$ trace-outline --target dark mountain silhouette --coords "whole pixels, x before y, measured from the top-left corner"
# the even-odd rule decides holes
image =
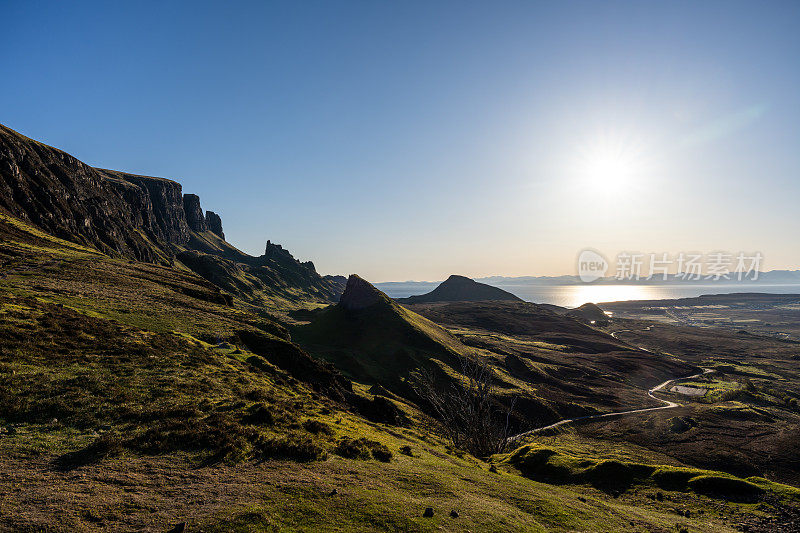
[[[376,383],[395,393],[407,395],[409,391],[405,380],[413,369],[428,364],[432,358],[455,367],[457,354],[470,353],[471,349],[463,345],[450,333],[438,325],[398,304],[382,292],[357,275],[350,275],[346,288],[337,305],[331,306],[318,313],[309,324],[296,328],[293,338],[315,355],[332,362],[347,375],[368,383]]]
[[[299,301],[335,301],[343,289],[343,279],[319,276],[311,262],[300,262],[280,246],[268,241],[264,256],[254,257],[240,251],[224,240],[221,216],[211,211],[203,213],[198,195],[183,194],[181,185],[172,180],[91,167],[64,152],[28,138],[0,124],[0,212],[6,213],[62,239],[94,248],[110,256],[164,265],[180,263],[244,301],[257,305],[268,299],[285,307]]]
[[[467,277],[452,274],[450,277],[429,293],[397,300],[402,303],[411,304],[453,301],[482,301],[491,300],[514,301],[522,301],[520,298],[506,291],[492,286],[477,282]]]

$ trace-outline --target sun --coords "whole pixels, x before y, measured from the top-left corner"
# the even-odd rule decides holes
[[[643,153],[639,144],[631,141],[605,137],[586,144],[578,153],[578,173],[583,185],[591,190],[617,192],[635,183],[642,175],[645,167]]]
[[[625,158],[622,154],[610,152],[598,154],[587,162],[587,177],[592,180],[597,182],[598,185],[616,186],[628,182],[630,178],[635,175],[635,162],[629,158]]]

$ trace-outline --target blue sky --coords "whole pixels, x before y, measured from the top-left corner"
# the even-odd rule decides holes
[[[219,3],[189,2],[0,2],[4,28],[0,36],[0,121],[26,135],[65,150],[92,165],[175,179],[200,196],[204,208],[220,212],[228,239],[247,252],[260,254],[267,239],[283,244],[302,260],[312,259],[321,273],[359,273],[372,280],[441,279],[454,272],[473,276],[572,274],[577,253],[586,247],[615,252],[761,251],[766,269],[799,267],[800,119],[800,2],[233,2]]]

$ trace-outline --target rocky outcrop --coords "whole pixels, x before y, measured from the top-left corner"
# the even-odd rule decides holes
[[[200,197],[194,194],[183,194],[183,208],[187,224],[191,230],[198,232],[203,232],[208,230],[208,227],[200,205]]]
[[[343,308],[349,311],[364,309],[371,306],[386,300],[386,296],[380,291],[365,280],[355,274],[349,276],[345,290],[341,296],[338,305]]]
[[[224,240],[225,238],[222,225],[221,217],[217,214],[212,211],[207,211],[205,218],[207,228],[212,232]]]
[[[264,257],[271,259],[276,258],[293,258],[290,252],[282,247],[282,245],[273,243],[268,239],[266,243]]]
[[[521,302],[522,300],[516,296],[499,288],[477,282],[467,277],[452,274],[449,278],[429,293],[422,295],[399,299],[399,302],[410,304],[452,301],[489,301],[496,300]]]

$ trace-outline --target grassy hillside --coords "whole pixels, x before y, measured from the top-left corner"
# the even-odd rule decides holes
[[[792,518],[794,491],[756,478],[744,481],[762,489],[755,504],[714,491],[725,473],[701,473],[712,481],[687,481],[686,486],[656,487],[652,478],[660,467],[687,468],[683,463],[622,442],[611,448],[592,447],[580,440],[539,436],[533,445],[549,447],[565,457],[578,454],[575,474],[559,480],[539,478],[510,457],[529,457],[531,448],[482,461],[449,446],[438,434],[432,420],[408,401],[392,401],[404,414],[404,426],[372,422],[357,413],[376,396],[307,356],[292,340],[278,312],[258,311],[185,269],[110,258],[89,248],[55,238],[6,215],[0,218],[0,406],[0,512],[0,531],[165,531],[186,522],[186,531],[377,531],[381,530],[524,531],[733,531],[735,523],[748,523],[754,532]],[[447,360],[458,352],[493,359],[498,352],[464,345],[467,334],[446,329],[390,301],[355,314],[336,307],[317,312],[317,320],[299,330],[335,351],[349,351],[361,369],[391,381],[393,372],[407,368],[394,356],[403,349],[412,358]],[[559,376],[556,360],[599,355],[575,353],[574,348],[494,333],[495,341],[518,354],[532,372]],[[653,464],[653,473],[615,495],[582,472],[614,456],[622,463]],[[505,391],[531,383],[497,365]],[[649,499],[658,489],[663,499]]]
[[[408,388],[405,380],[413,370],[434,360],[457,368],[457,355],[474,355],[474,351],[461,343],[450,333],[440,326],[421,316],[399,305],[373,287],[375,301],[365,308],[349,309],[342,305],[334,305],[317,312],[309,324],[296,327],[292,332],[293,338],[316,355],[334,364],[350,377],[371,385],[378,384],[398,393],[406,393]]]

